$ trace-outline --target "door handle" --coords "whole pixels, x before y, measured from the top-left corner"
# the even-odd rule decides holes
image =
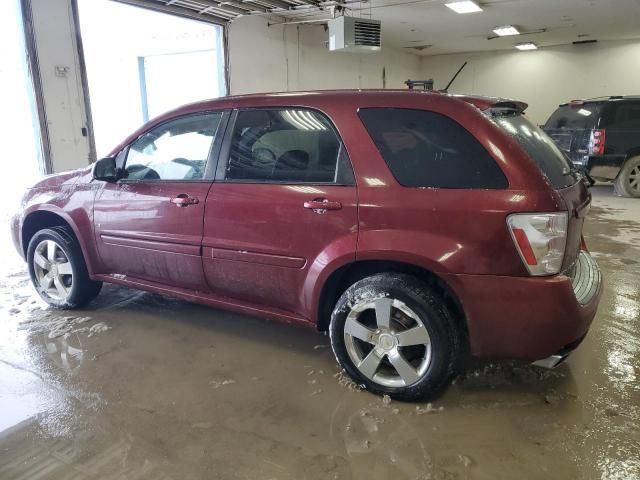
[[[171,199],[171,203],[179,207],[186,207],[190,205],[194,205],[199,203],[199,198],[191,197],[186,194],[181,194]]]
[[[320,198],[304,202],[304,208],[309,209],[316,213],[322,214],[329,210],[339,210],[342,208],[342,204],[339,202]]]

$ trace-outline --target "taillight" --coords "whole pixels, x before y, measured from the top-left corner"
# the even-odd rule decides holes
[[[519,254],[530,274],[535,276],[559,274],[563,261],[566,242],[568,218],[567,212],[556,212],[554,213],[519,214],[508,215],[507,222],[512,237]]]
[[[596,129],[591,132],[589,147],[589,151],[590,155],[604,155],[605,147],[605,140],[606,136],[605,134],[605,130],[601,129]]]

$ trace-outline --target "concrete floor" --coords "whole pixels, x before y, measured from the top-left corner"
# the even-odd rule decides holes
[[[45,309],[32,293],[21,264],[12,260],[0,280],[0,479],[14,479],[340,479],[626,479],[640,479],[640,200],[613,198],[610,187],[594,187],[594,205],[586,226],[586,237],[603,270],[607,282],[599,312],[588,338],[566,364],[551,372],[516,363],[476,363],[434,404],[383,403],[378,397],[357,390],[339,374],[325,337],[312,331],[196,306],[126,289],[107,287],[90,309],[63,314]]]

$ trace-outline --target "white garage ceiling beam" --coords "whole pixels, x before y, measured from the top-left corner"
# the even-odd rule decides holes
[[[229,12],[225,15],[224,14],[218,15],[213,12],[209,12],[201,14],[197,11],[204,9],[207,5],[202,5],[198,8],[190,8],[178,5],[176,0],[171,5],[163,1],[153,0],[113,0],[121,3],[136,6],[184,17],[203,21],[220,25],[224,25],[227,21],[237,16]]]
[[[241,16],[254,15],[285,15],[289,17],[295,17],[302,12],[308,14],[315,11],[322,12],[326,6],[333,6],[341,4],[340,2],[321,0],[113,0],[120,2],[189,17],[201,19],[208,21],[213,17],[217,17],[222,22],[227,22]]]
[[[213,11],[217,11],[221,10],[227,12],[233,13],[239,15],[244,15],[250,13],[253,9],[248,5],[244,5],[240,2],[236,2],[233,0],[216,1],[204,0],[199,0],[192,2],[196,5],[201,5],[206,8],[203,10],[209,9]],[[263,11],[267,11],[264,8]]]
[[[282,9],[287,10],[292,8],[292,4],[286,2],[281,0],[255,0],[256,2],[269,7]]]
[[[266,8],[253,2],[244,2],[233,0],[224,0],[220,2],[221,6],[227,5],[239,8],[247,12],[259,12],[264,13],[270,10]]]
[[[236,11],[232,8],[226,9],[221,7],[220,2],[201,0],[175,0],[173,6],[187,8],[205,16],[212,14],[222,16],[226,18],[235,18],[236,16],[248,13],[244,10]]]

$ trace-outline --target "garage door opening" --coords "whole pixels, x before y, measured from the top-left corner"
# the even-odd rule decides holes
[[[13,250],[6,227],[10,216],[17,211],[25,188],[33,183],[45,173],[45,169],[40,139],[40,132],[33,86],[28,65],[20,4],[18,0],[0,1],[0,43],[3,47],[0,68],[0,103],[4,111],[0,118],[0,129],[3,141],[3,158],[5,171],[0,184],[3,194],[3,201],[0,205],[0,222],[3,226],[0,235],[0,245],[9,251]],[[3,268],[10,262],[12,267],[18,257],[11,255],[4,262]]]
[[[150,119],[171,109],[190,102],[223,96],[226,91],[224,73],[223,27],[105,0],[78,0],[79,16],[87,74],[97,157],[102,157],[134,130]]]

